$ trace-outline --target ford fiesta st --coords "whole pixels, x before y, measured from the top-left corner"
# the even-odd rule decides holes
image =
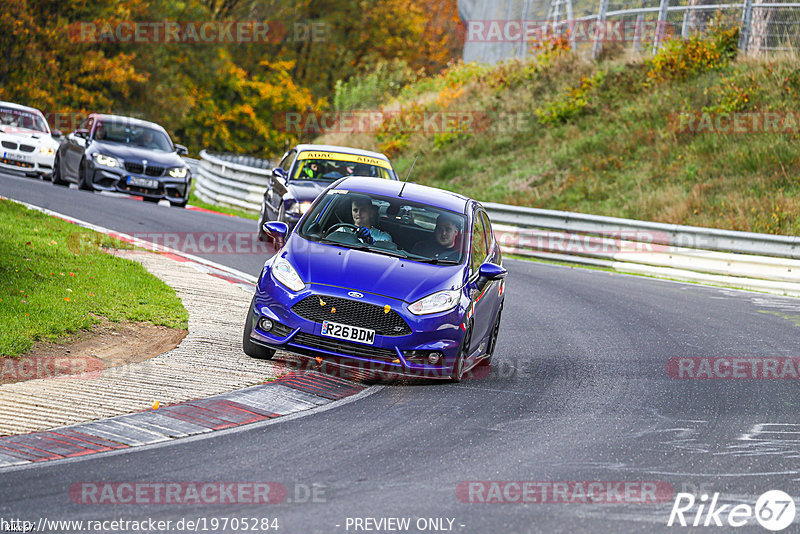
[[[353,176],[339,180],[323,191],[290,234],[286,222],[267,222],[264,229],[283,247],[264,264],[246,321],[243,338],[244,352],[253,357],[270,359],[278,348],[329,362],[334,365],[403,375],[458,380],[473,366],[491,360],[498,334],[503,304],[505,271],[488,215],[480,203],[457,194],[415,184]]]
[[[354,175],[396,180],[397,176],[388,158],[383,154],[354,148],[326,145],[301,144],[296,146],[287,152],[273,171],[262,203],[259,224],[259,239],[266,240],[267,236],[263,231],[263,223],[270,220],[286,222],[292,229],[320,192],[339,178]]]
[[[180,156],[187,153],[186,147],[174,144],[164,128],[154,123],[133,118],[113,115],[92,114],[72,133],[68,134],[57,152],[52,182],[57,185],[66,185],[70,182],[78,183],[79,189],[90,191],[112,191],[140,196],[146,201],[157,202],[162,199],[168,200],[172,206],[185,207],[190,193],[191,175],[189,168]]]
[[[49,177],[52,173],[55,154],[60,143],[55,139],[61,136],[61,132],[57,131],[52,132],[43,114],[37,109],[7,102],[0,102],[0,168],[10,169],[25,173],[30,176]]]

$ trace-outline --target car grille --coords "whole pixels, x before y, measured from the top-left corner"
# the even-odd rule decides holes
[[[409,326],[396,311],[391,310],[387,313],[383,307],[375,305],[337,297],[313,295],[304,299],[292,307],[292,311],[305,319],[319,323],[327,320],[339,323],[371,329],[381,336],[400,336],[410,334],[411,330]],[[323,306],[320,301],[325,302]]]
[[[18,145],[15,143],[7,141],[2,141],[2,145],[3,147],[8,149],[12,149],[16,150]]]
[[[137,174],[141,174],[143,171],[143,165],[140,163],[128,162],[126,161],[124,165],[126,170],[129,172]]]
[[[164,167],[148,166],[145,170],[145,174],[149,176],[158,177],[163,175],[164,171]]]
[[[383,361],[388,362],[393,362],[398,359],[398,355],[394,350],[358,344],[331,338],[322,337],[300,332],[290,341],[289,345],[298,344],[308,347],[330,351],[339,354]]]
[[[19,144],[19,150],[21,150],[23,152],[33,152],[35,149],[35,147],[30,145]]]

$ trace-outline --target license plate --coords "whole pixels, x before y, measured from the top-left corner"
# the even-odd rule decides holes
[[[325,321],[322,324],[322,335],[335,338],[367,344],[374,344],[375,331],[369,329]]]
[[[32,161],[32,156],[15,153],[4,153],[4,157],[10,160],[15,161],[27,162],[28,163]]]
[[[148,188],[158,188],[158,180],[137,177],[129,176],[127,179],[127,184],[131,185]]]

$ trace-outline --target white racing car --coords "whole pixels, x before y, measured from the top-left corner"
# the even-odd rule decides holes
[[[55,155],[60,143],[55,139],[61,136],[61,132],[52,132],[43,114],[37,109],[12,103],[0,101],[0,169],[8,169],[24,173],[29,176],[36,176],[49,179],[52,173]]]

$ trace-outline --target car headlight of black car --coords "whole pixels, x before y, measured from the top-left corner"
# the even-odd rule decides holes
[[[174,167],[169,170],[169,175],[174,178],[185,178],[188,173],[188,167]]]
[[[295,200],[291,200],[287,202],[287,212],[300,215],[304,215],[310,208],[312,204],[311,202],[298,202]]]
[[[121,167],[122,165],[119,159],[115,157],[107,155],[100,153],[94,153],[93,158],[97,164],[108,167]]]

